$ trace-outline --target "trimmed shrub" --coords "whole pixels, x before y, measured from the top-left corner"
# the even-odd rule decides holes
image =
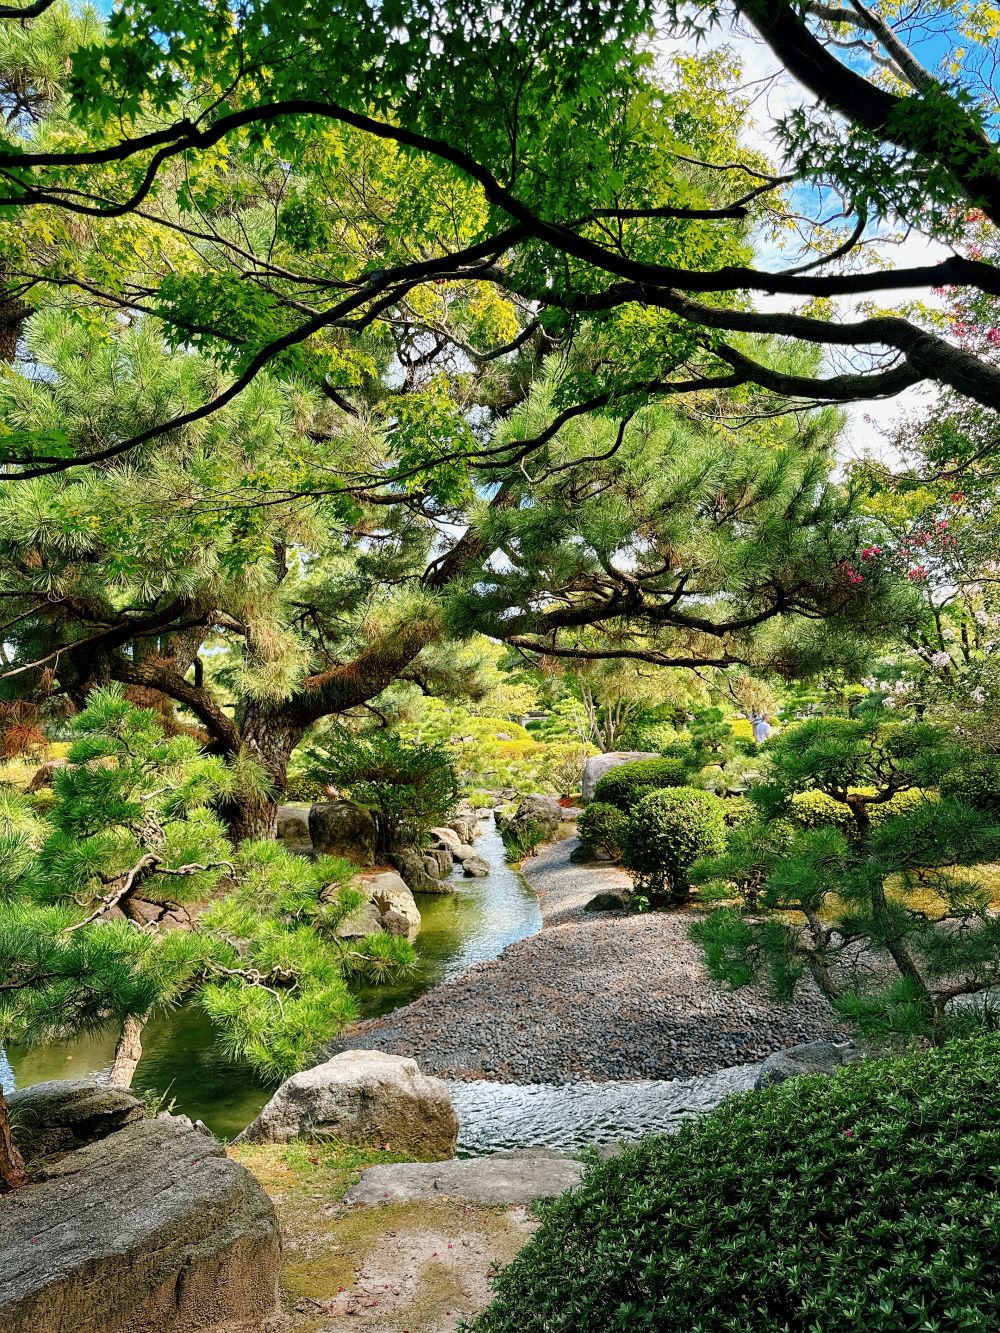
[[[815,790],[809,790],[794,794],[790,799],[788,814],[790,819],[801,828],[816,829],[829,827],[836,828],[846,836],[852,836],[856,831],[856,822],[848,806],[823,792]]]
[[[798,826],[806,829],[835,828],[849,838],[857,836],[857,825],[849,807],[844,803],[820,791],[810,790],[794,794],[789,801],[788,817]],[[923,804],[939,799],[937,794],[916,787],[899,792],[884,804],[871,805],[867,808],[870,822],[873,827],[890,818],[909,813]],[[860,794],[874,794],[874,788],[858,789]]]
[[[759,813],[753,802],[744,796],[733,796],[725,798],[723,808],[723,818],[728,829],[741,828],[759,819]]]
[[[871,805],[868,810],[870,821],[873,827],[890,818],[911,813],[919,808],[940,801],[940,796],[937,792],[916,788],[911,788],[898,793],[883,805]],[[1000,806],[996,812],[1000,814]]]
[[[608,1161],[592,1162],[580,1187],[543,1207],[541,1229],[495,1281],[495,1302],[471,1326],[479,1333],[859,1333],[967,1333],[994,1328],[1000,1301],[1000,1193],[996,1188],[996,1164],[1000,1157],[1000,1120],[996,1115],[996,1089],[1000,1084],[1000,1049],[994,1039],[977,1039],[897,1060],[878,1060],[846,1068],[833,1077],[800,1077],[757,1094],[743,1094],[668,1138],[649,1138]]]
[[[624,831],[629,817],[616,806],[609,803],[594,800],[586,808],[578,821],[578,833],[584,848],[591,852],[601,850],[616,858],[620,855]]]
[[[697,858],[721,855],[727,842],[723,800],[702,790],[687,786],[648,793],[639,800],[625,827],[622,840],[622,862],[632,875],[639,895],[648,899],[650,905],[682,902],[689,894],[688,870]]]
[[[679,756],[654,759],[633,761],[609,770],[595,785],[593,801],[610,804],[630,813],[639,798],[651,791],[685,786],[689,781],[690,771]]]
[[[281,798],[286,801],[307,802],[313,803],[328,801],[330,797],[327,788],[327,782],[304,766],[296,752],[289,764],[285,788]]]
[[[942,797],[959,800],[988,814],[1000,816],[1000,758],[985,758],[971,762],[945,775],[940,781],[940,792]]]

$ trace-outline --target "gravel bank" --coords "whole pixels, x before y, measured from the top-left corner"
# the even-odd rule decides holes
[[[544,927],[575,921],[594,920],[594,915],[584,911],[586,903],[599,892],[631,892],[632,884],[630,876],[616,865],[598,862],[577,865],[569,857],[579,845],[579,839],[572,837],[542,847],[537,855],[522,863],[521,874],[538,897]]]
[[[729,993],[707,980],[697,947],[688,939],[689,914],[585,914],[583,904],[597,892],[619,887],[625,876],[613,866],[575,866],[567,859],[577,840],[568,839],[547,849],[527,867],[527,878],[540,897],[545,924],[541,932],[509,946],[498,958],[475,966],[387,1016],[353,1025],[338,1044],[340,1049],[367,1048],[414,1056],[424,1072],[454,1079],[556,1084],[588,1080],[685,1078],[759,1060],[782,1047],[835,1035],[838,1030],[821,995],[806,987],[793,1005],[776,1004],[760,987]]]

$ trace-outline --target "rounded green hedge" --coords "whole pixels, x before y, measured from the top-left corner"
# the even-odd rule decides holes
[[[612,769],[601,777],[595,786],[593,801],[611,804],[626,812],[631,810],[638,799],[649,791],[683,786],[689,781],[690,773],[682,759],[674,757],[632,761]]]
[[[697,859],[721,854],[725,847],[726,831],[723,800],[703,790],[689,787],[680,787],[649,793],[638,801],[624,828],[622,839],[622,863],[632,875],[639,893],[656,906],[660,901],[680,902],[687,896],[690,889],[687,872]]]
[[[857,824],[848,805],[818,790],[809,790],[792,795],[789,803],[788,816],[795,825],[807,829],[836,828],[848,838],[855,838],[858,833]],[[887,802],[868,806],[869,821],[874,826],[896,816],[908,814],[921,805],[939,799],[937,793],[918,788],[911,788],[899,792]]]
[[[807,790],[793,795],[789,803],[788,816],[797,826],[808,829],[835,827],[847,836],[853,835],[858,827],[850,808],[844,803],[819,790]]]
[[[472,1327],[480,1333],[895,1333],[984,1333],[997,1327],[1000,1308],[1000,1115],[1000,1047],[995,1038],[955,1043],[939,1051],[845,1068],[835,1078],[797,1078],[759,1094],[741,1095],[673,1137],[647,1139],[616,1158],[590,1166],[580,1188],[543,1207],[541,1229],[495,1282],[496,1299]]]
[[[615,857],[620,855],[622,840],[628,816],[615,805],[594,800],[586,807],[578,822],[578,833],[584,848],[590,851],[603,850]]]
[[[940,783],[941,797],[960,800],[990,815],[1000,815],[1000,758],[985,758],[972,761],[944,776]]]

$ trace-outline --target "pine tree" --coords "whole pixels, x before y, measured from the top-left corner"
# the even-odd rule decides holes
[[[454,767],[445,746],[425,743],[408,744],[391,731],[376,731],[360,737],[342,729],[334,731],[307,752],[312,773],[321,783],[344,788],[353,800],[371,813],[376,829],[376,850],[384,855],[420,844],[430,827],[444,822],[453,813],[459,790]]]
[[[1000,856],[1000,825],[988,801],[959,796],[954,778],[969,761],[950,733],[926,723],[887,721],[884,712],[872,711],[855,718],[819,718],[789,727],[766,749],[772,765],[768,781],[750,790],[759,818],[733,830],[726,853],[697,867],[696,878],[723,897],[741,896],[741,907],[720,907],[694,928],[714,978],[739,986],[766,977],[779,997],[788,1000],[807,973],[835,1008],[865,1035],[919,1037],[940,1043],[948,1031],[948,1004],[958,996],[978,994],[1000,984],[1000,927],[988,888],[967,869]]]
[[[305,1065],[357,1010],[346,980],[352,973],[374,980],[397,975],[414,961],[410,944],[381,933],[349,946],[336,930],[364,899],[351,885],[353,867],[329,857],[307,862],[272,842],[248,843],[235,851],[214,808],[251,775],[203,753],[187,735],[166,736],[159,715],[128,703],[118,686],[97,690],[75,723],[68,764],[54,776],[55,804],[45,820],[35,817],[25,799],[5,793],[0,814],[0,1039],[40,1044],[115,1024],[120,1034],[109,1081],[128,1086],[141,1053],[141,1029],[151,1015],[185,999],[199,1002],[213,1021],[224,1049],[234,1058],[245,1059],[266,1078],[278,1079]]]

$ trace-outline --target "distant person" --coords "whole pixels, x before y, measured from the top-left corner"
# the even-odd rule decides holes
[[[772,729],[765,716],[761,713],[753,712],[750,717],[752,732],[754,741],[758,744],[762,744],[768,740],[772,733]]]

